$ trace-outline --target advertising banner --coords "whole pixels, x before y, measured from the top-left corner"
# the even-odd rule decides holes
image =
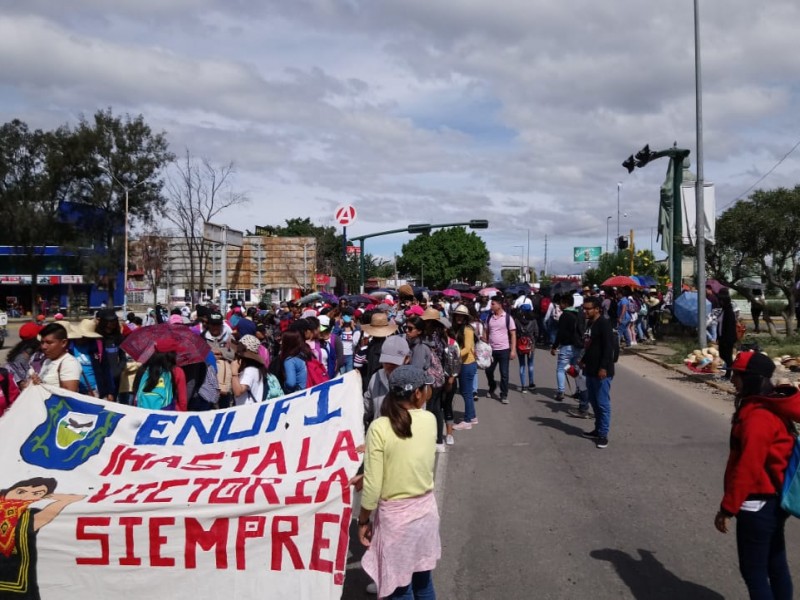
[[[250,598],[332,599],[341,597],[347,555],[352,493],[349,483],[362,459],[356,448],[364,443],[360,376],[351,373],[311,389],[265,402],[225,410],[187,413],[146,410],[107,402],[45,386],[30,386],[0,420],[0,447],[3,463],[0,491],[0,598],[103,599],[114,593],[145,598],[193,599]]]
[[[573,262],[598,262],[602,253],[602,246],[595,246],[593,247],[574,247],[573,256],[574,254]]]

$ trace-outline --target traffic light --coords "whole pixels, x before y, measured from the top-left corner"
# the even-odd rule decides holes
[[[408,226],[407,231],[410,233],[430,233],[431,229],[431,224],[424,223],[420,224],[412,224]]]
[[[649,148],[649,143],[641,150],[635,155],[635,163],[637,167],[641,168],[645,166],[652,158],[652,154]]]
[[[617,246],[618,250],[623,250],[628,248],[628,241],[625,236],[619,236],[617,239]]]
[[[626,168],[629,174],[632,173],[635,168],[636,164],[636,162],[633,155],[630,155],[629,158],[624,161],[623,160],[622,166]]]
[[[489,225],[488,220],[470,220],[469,225],[470,229],[487,229]]]

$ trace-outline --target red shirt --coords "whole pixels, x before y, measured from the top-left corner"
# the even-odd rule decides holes
[[[744,501],[753,496],[766,496],[780,494],[784,478],[784,474],[794,443],[794,437],[787,428],[787,420],[800,421],[800,391],[796,388],[788,386],[779,388],[770,396],[755,396],[746,398],[734,417],[730,440],[730,452],[724,477],[724,495],[721,504],[722,511],[730,515],[736,515]]]

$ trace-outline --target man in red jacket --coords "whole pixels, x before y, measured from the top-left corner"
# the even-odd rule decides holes
[[[773,389],[770,379],[775,369],[774,363],[765,355],[752,351],[739,353],[732,365],[732,380],[737,392],[736,410],[733,417],[730,441],[730,452],[724,479],[724,494],[714,525],[721,533],[727,533],[730,519],[735,516],[737,520],[736,534],[740,570],[752,598],[788,599],[792,597],[792,583],[785,550],[784,527],[787,516],[779,504],[785,472],[794,443],[794,437],[790,430],[793,421],[800,421],[800,391],[792,386],[783,386]]]

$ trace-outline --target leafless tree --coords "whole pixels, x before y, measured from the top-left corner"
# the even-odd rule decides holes
[[[168,262],[169,256],[169,241],[162,233],[156,230],[149,230],[138,239],[141,246],[142,269],[145,278],[153,294],[153,307],[158,304],[158,290],[161,285],[169,280],[169,266]]]
[[[232,182],[236,172],[233,162],[220,166],[213,165],[209,160],[195,158],[188,149],[181,161],[177,161],[166,187],[168,202],[167,218],[176,226],[179,236],[184,238],[188,254],[190,289],[192,293],[205,289],[205,274],[209,253],[209,246],[203,243],[203,222],[211,221],[225,209],[247,203],[249,199],[245,193],[234,191]]]

